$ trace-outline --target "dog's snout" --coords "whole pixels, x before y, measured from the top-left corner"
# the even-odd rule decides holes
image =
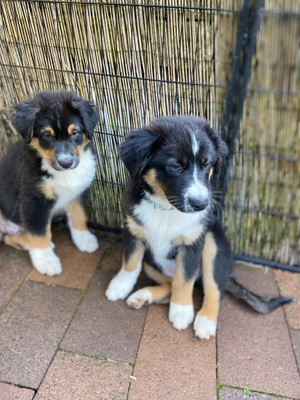
[[[64,169],[68,169],[72,167],[73,165],[74,158],[70,155],[62,155],[58,157],[57,156],[57,161],[60,166]]]
[[[189,198],[188,201],[191,208],[196,212],[204,210],[208,205],[209,202],[207,197],[203,198],[199,198],[193,197],[191,198]]]

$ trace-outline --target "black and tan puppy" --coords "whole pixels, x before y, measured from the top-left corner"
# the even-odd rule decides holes
[[[93,130],[98,120],[98,111],[92,102],[77,97],[74,93],[63,91],[54,92],[46,91],[37,94],[31,99],[16,105],[12,118],[13,123],[24,139],[12,147],[0,162],[0,231],[6,244],[28,250],[34,267],[41,273],[49,275],[59,274],[62,270],[61,262],[53,250],[54,246],[51,240],[51,220],[55,215],[63,212],[67,214],[72,240],[79,250],[89,252],[95,251],[98,247],[98,242],[95,236],[88,231],[85,204],[88,189],[94,177],[96,169],[96,160],[92,143]]]
[[[124,254],[122,268],[110,283],[106,292],[107,298],[113,301],[127,297],[135,285],[143,264],[146,272],[160,286],[146,287],[130,295],[127,300],[128,305],[137,309],[146,304],[170,302],[169,319],[176,329],[184,329],[194,320],[195,335],[204,340],[215,335],[216,331],[220,302],[225,289],[248,303],[259,312],[267,312],[290,299],[278,298],[268,302],[251,293],[242,287],[231,277],[234,265],[229,243],[219,222],[213,215],[213,204],[210,183],[214,171],[218,170],[227,153],[227,149],[218,132],[212,129],[206,120],[190,116],[184,117],[166,117],[155,120],[148,127],[130,133],[120,147],[120,155],[131,176],[127,187],[125,208],[126,218],[124,226]],[[194,308],[192,300],[192,294],[195,281],[202,276],[204,295],[202,307],[194,319]]]

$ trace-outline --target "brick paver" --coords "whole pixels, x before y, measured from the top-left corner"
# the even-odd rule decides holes
[[[69,233],[66,229],[62,230],[56,229],[54,233],[55,251],[62,263],[63,270],[60,275],[52,276],[42,275],[34,269],[29,276],[30,280],[47,284],[72,288],[77,289],[86,289],[106,249],[110,245],[109,241],[101,239],[99,241],[99,249],[93,253],[80,252],[73,244]]]
[[[24,388],[16,387],[16,386],[0,382],[0,399],[3,400],[32,400],[35,394],[36,393],[32,390]]]
[[[110,400],[114,399],[119,400],[123,399],[126,400],[132,367],[128,365],[115,363],[110,362],[69,353],[59,352],[56,356],[34,400]]]
[[[295,398],[300,398],[300,379],[284,315],[283,309],[281,308],[266,315],[260,315],[239,304],[239,303],[226,296],[223,303],[220,317],[218,333],[218,374],[221,382],[237,387],[248,386],[250,390],[269,393],[275,393],[279,395]],[[273,271],[265,274],[262,269],[242,268],[237,275],[240,281],[260,294],[276,294],[276,289]]]
[[[65,288],[43,285],[31,282],[27,282],[18,293],[0,317],[0,381],[7,382],[31,388],[38,388],[43,376],[47,369],[62,337],[76,309],[81,298],[80,292]]]
[[[285,306],[284,305],[287,320],[288,324],[291,329],[296,329],[300,330],[300,273],[296,274],[297,273],[292,273],[280,270],[274,270],[279,289],[282,296],[286,296],[294,298],[296,301]]]
[[[20,286],[32,269],[29,258],[26,252],[19,251],[11,247],[6,246],[0,243],[0,255],[1,253],[0,262],[0,310],[5,307],[13,295]]]
[[[201,341],[195,337],[191,326],[187,329],[183,331],[178,331],[173,328],[168,320],[168,305],[150,305],[134,371],[135,380],[132,381],[129,393],[129,400],[176,400],[189,399],[214,400],[216,397],[216,363],[215,340]]]
[[[245,391],[240,389],[236,389],[227,387],[222,387],[219,391],[219,400],[279,400],[277,396],[275,397],[271,395],[261,393],[253,392],[248,392],[247,389]],[[280,400],[294,400],[292,399],[291,399],[280,397]]]
[[[62,348],[83,353],[88,355],[99,356],[117,361],[132,363],[135,361],[137,351],[144,323],[146,309],[138,311],[130,309],[124,301],[112,302],[107,300],[105,296],[105,291],[109,282],[112,278],[113,274],[107,271],[97,271],[86,295],[83,300],[65,337],[61,345]]]
[[[57,252],[62,259],[64,271],[62,275],[54,277],[44,277],[33,270],[27,253],[18,251],[0,244],[0,400],[66,400],[70,399],[99,400],[105,399],[126,400],[215,400],[218,392],[218,400],[288,400],[300,400],[300,380],[299,376],[300,356],[299,304],[288,305],[266,316],[256,314],[235,300],[226,295],[221,310],[217,340],[201,341],[195,338],[191,325],[186,331],[176,331],[168,321],[168,305],[153,305],[138,311],[129,309],[124,301],[112,302],[107,300],[104,293],[111,278],[121,267],[123,247],[121,235],[98,233],[101,249],[94,254],[80,253],[72,244],[68,230],[54,228],[54,239]],[[237,273],[238,280],[257,293],[267,297],[277,295],[273,269],[265,275],[264,270],[238,266]],[[292,296],[300,301],[299,276],[278,271],[276,275],[277,283],[282,295]],[[196,288],[194,299],[197,310],[201,303],[201,291]],[[136,288],[149,284],[149,280],[141,275]],[[219,381],[216,380],[216,366]]]

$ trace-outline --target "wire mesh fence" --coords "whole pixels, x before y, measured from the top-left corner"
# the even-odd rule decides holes
[[[128,131],[146,124],[156,116],[172,114],[193,114],[208,118],[215,128],[222,130],[242,11],[246,0],[197,0],[115,1],[19,1],[0,2],[0,85],[2,93],[0,100],[0,157],[6,150],[7,146],[19,138],[8,118],[14,103],[30,96],[37,91],[63,89],[75,91],[83,97],[93,99],[99,108],[100,118],[95,134],[95,143],[98,159],[97,175],[91,190],[90,219],[94,224],[121,228],[124,190],[127,175],[117,155],[117,146]],[[288,264],[299,264],[300,199],[299,178],[300,174],[299,93],[299,50],[298,46],[300,9],[299,3],[292,0],[266,1],[261,12],[261,22],[254,54],[251,61],[251,73],[247,86],[243,113],[239,126],[239,136],[225,202],[223,217],[227,231],[236,252]],[[249,1],[249,7],[253,7],[254,1]]]

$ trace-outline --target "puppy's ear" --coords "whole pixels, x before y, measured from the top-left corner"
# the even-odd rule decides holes
[[[150,130],[144,129],[146,130],[139,130],[133,131],[126,136],[125,140],[119,147],[119,153],[121,158],[129,172],[131,177],[134,178],[140,176],[144,169],[147,165],[150,159],[157,141],[158,137],[156,133]]]
[[[12,114],[11,118],[14,125],[19,132],[23,137],[26,143],[30,143],[33,135],[34,127],[37,114],[39,110],[38,106],[33,102],[29,100],[21,103],[19,103],[15,106],[15,110]]]
[[[99,117],[97,108],[92,101],[81,99],[83,98],[75,98],[72,102],[72,106],[79,111],[82,120],[85,128],[85,132],[87,137],[91,140],[93,136],[93,130],[95,127],[98,121],[98,117]]]

